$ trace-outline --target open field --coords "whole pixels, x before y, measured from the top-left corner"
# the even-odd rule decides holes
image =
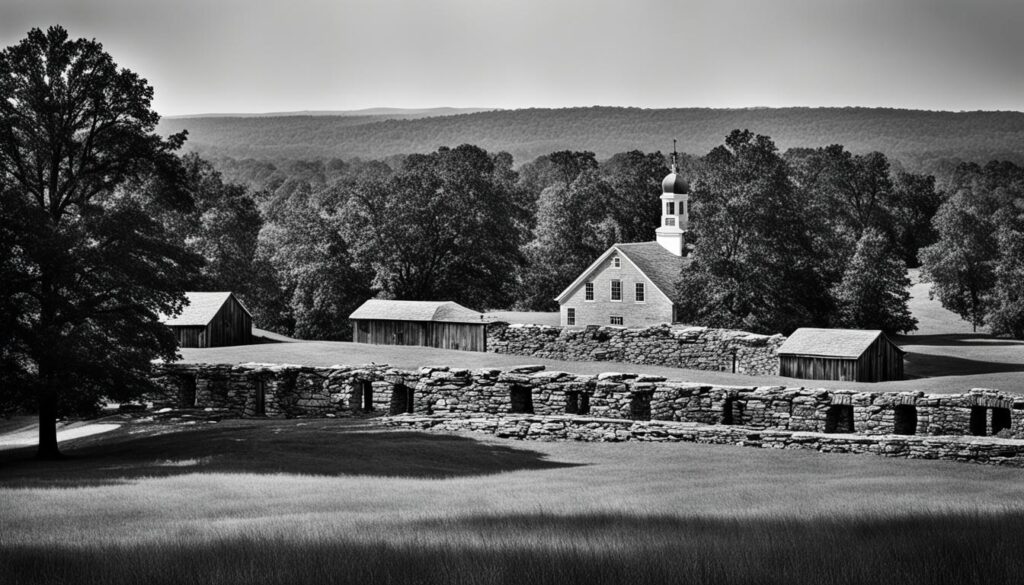
[[[211,424],[128,423],[113,433],[73,440],[64,450],[74,458],[57,464],[30,461],[30,448],[0,453],[0,583],[326,583],[330,582],[453,583],[950,583],[1012,583],[1024,570],[1024,494],[1024,470],[975,465],[685,444],[520,443],[475,436],[457,436],[384,429],[359,420],[233,420]]]

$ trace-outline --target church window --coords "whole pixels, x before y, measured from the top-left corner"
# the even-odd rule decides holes
[[[613,257],[612,262],[612,267],[615,268],[620,268],[620,258],[616,256],[617,257]]]
[[[674,215],[675,213],[675,203],[673,202],[666,202],[666,215]]]
[[[666,217],[665,216],[664,221],[665,226],[675,226],[676,224],[676,218],[674,217]]]
[[[635,302],[645,302],[645,283],[635,283]]]
[[[585,285],[585,301],[594,301],[594,286],[593,282],[586,282]]]
[[[610,324],[613,325],[619,325],[619,326],[623,325],[623,317],[621,316],[611,316],[610,319]]]
[[[570,326],[575,326],[576,322],[575,308],[567,308],[567,319],[566,323]]]
[[[621,280],[611,280],[611,301],[621,301],[622,299]]]

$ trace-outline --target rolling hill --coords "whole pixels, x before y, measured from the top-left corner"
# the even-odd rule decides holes
[[[647,109],[612,107],[502,110],[452,114],[450,109],[422,110],[374,110],[358,112],[247,116],[232,115],[165,118],[157,129],[164,134],[188,129],[190,137],[186,148],[209,158],[223,157],[274,160],[349,158],[377,159],[398,154],[434,151],[437,147],[472,143],[491,151],[509,151],[519,164],[558,149],[593,150],[601,159],[631,149],[667,151],[676,137],[683,152],[700,155],[720,144],[731,129],[744,128],[771,136],[782,150],[800,146],[814,147],[838,143],[857,153],[879,150],[916,170],[943,159],[983,162],[999,158],[1024,163],[1024,112],[945,112],[872,108]]]

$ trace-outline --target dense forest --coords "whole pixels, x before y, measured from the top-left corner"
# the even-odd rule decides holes
[[[561,150],[593,151],[600,160],[630,150],[654,151],[666,148],[678,137],[681,150],[697,156],[708,152],[733,128],[746,128],[758,134],[771,136],[781,150],[797,147],[822,147],[838,142],[856,155],[879,150],[908,171],[932,173],[953,167],[960,162],[985,162],[996,159],[1024,163],[1024,112],[944,112],[873,108],[646,109],[610,107],[585,108],[509,110],[433,116],[429,113],[377,112],[372,115],[323,116],[185,117],[162,120],[157,130],[166,135],[188,129],[189,138],[186,148],[208,158],[260,159],[274,161],[348,159],[354,158],[381,159],[401,154],[434,152],[438,147],[471,143],[492,152],[505,151],[512,155],[517,166],[545,154]]]

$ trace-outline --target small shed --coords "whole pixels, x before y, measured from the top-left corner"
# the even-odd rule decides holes
[[[186,292],[187,304],[179,315],[172,317],[162,316],[161,321],[175,332],[180,348],[203,348],[242,345],[253,343],[251,314],[231,292]]]
[[[903,357],[905,352],[896,345],[880,330],[863,330],[799,328],[778,349],[780,375],[794,378],[844,381],[873,382],[903,379]]]
[[[423,346],[470,351],[486,351],[486,326],[482,314],[450,301],[412,301],[369,299],[348,317],[353,323],[353,340],[358,343]]]

